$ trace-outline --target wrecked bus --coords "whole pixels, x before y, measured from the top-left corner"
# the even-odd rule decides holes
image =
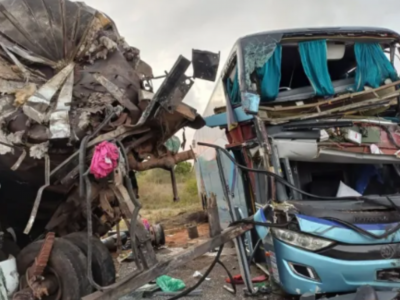
[[[203,115],[207,125],[197,131],[192,145],[196,155],[195,167],[198,180],[198,188],[204,204],[211,197],[216,198],[221,226],[226,227],[237,218],[255,215],[254,220],[282,226],[268,230],[259,227],[243,241],[247,258],[255,252],[259,254],[256,262],[267,264],[271,280],[289,294],[296,295],[307,293],[337,293],[355,291],[359,286],[369,285],[378,290],[400,290],[400,284],[400,155],[400,102],[399,77],[394,65],[398,55],[399,34],[388,29],[339,27],[274,31],[250,35],[239,39],[234,46],[223,69]],[[246,278],[246,265],[247,259],[241,259],[242,273]],[[232,214],[232,210],[241,211],[241,216]]]

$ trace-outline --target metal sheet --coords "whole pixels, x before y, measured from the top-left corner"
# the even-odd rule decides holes
[[[335,150],[321,149],[318,156],[314,161],[319,162],[342,163],[355,164],[353,163],[366,164],[396,164],[400,163],[400,159],[393,155],[376,155],[372,154],[358,153],[342,151]]]
[[[220,53],[214,53],[207,51],[198,50],[192,49],[192,53],[193,77],[214,82],[216,78],[220,61]]]
[[[65,83],[60,92],[55,110],[50,116],[50,130],[52,139],[56,139],[69,138],[71,134],[70,121],[69,116],[69,112],[71,105],[73,91],[74,75],[72,71],[68,77]]]
[[[303,160],[307,161],[312,160],[316,158],[318,154],[318,146],[316,140],[302,140],[298,141],[280,140],[275,140],[274,143],[277,147],[279,155],[279,158],[287,158],[291,160]]]
[[[162,84],[154,97],[167,111],[172,112],[178,104],[182,102],[183,99],[186,95],[192,86],[194,81],[188,77],[184,74],[190,65],[190,61],[180,55],[175,64],[170,71]]]
[[[45,120],[47,111],[51,103],[51,101],[54,96],[74,69],[75,63],[71,63],[68,65],[42,86],[28,99],[27,103],[23,106],[23,110],[26,115],[37,122],[41,123]]]

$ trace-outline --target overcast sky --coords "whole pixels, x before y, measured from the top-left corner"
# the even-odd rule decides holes
[[[190,59],[192,48],[217,52],[221,51],[221,66],[225,61],[234,42],[240,37],[248,34],[275,29],[303,27],[334,26],[375,26],[386,27],[400,32],[400,0],[289,0],[151,0],[147,1],[129,0],[85,0],[87,4],[101,10],[114,20],[121,34],[129,44],[140,49],[142,59],[151,65],[156,76],[171,68],[180,53]],[[214,84],[198,80],[185,100],[189,104],[196,108],[200,113],[204,111]],[[188,145],[194,133],[187,132]]]

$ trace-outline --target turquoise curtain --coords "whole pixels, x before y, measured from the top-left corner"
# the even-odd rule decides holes
[[[240,104],[241,102],[241,98],[239,86],[238,75],[238,71],[236,68],[236,71],[233,82],[231,80],[228,76],[226,84],[227,90],[227,92],[230,99],[231,104],[233,105]]]
[[[318,40],[314,41],[300,42],[299,45],[299,49],[302,63],[304,71],[315,91],[317,96],[330,96],[335,94],[328,69],[327,58],[327,47],[326,40]]]
[[[260,68],[256,70],[258,77],[261,83],[260,85],[261,89],[261,101],[271,101],[275,100],[278,95],[279,91],[280,84],[281,78],[281,68],[282,50],[282,46],[278,44],[269,60]]]
[[[359,91],[363,90],[366,85],[371,87],[376,88],[382,85],[387,78],[391,79],[393,81],[397,81],[398,77],[396,72],[394,68],[378,43],[355,43],[354,49],[357,65],[356,71],[355,88],[354,86],[355,91]]]

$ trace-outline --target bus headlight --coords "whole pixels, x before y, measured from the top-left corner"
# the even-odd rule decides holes
[[[335,242],[324,239],[315,237],[314,237],[296,232],[290,230],[273,228],[272,231],[275,237],[281,241],[291,245],[305,249],[311,251],[315,251],[320,250],[329,246]]]

